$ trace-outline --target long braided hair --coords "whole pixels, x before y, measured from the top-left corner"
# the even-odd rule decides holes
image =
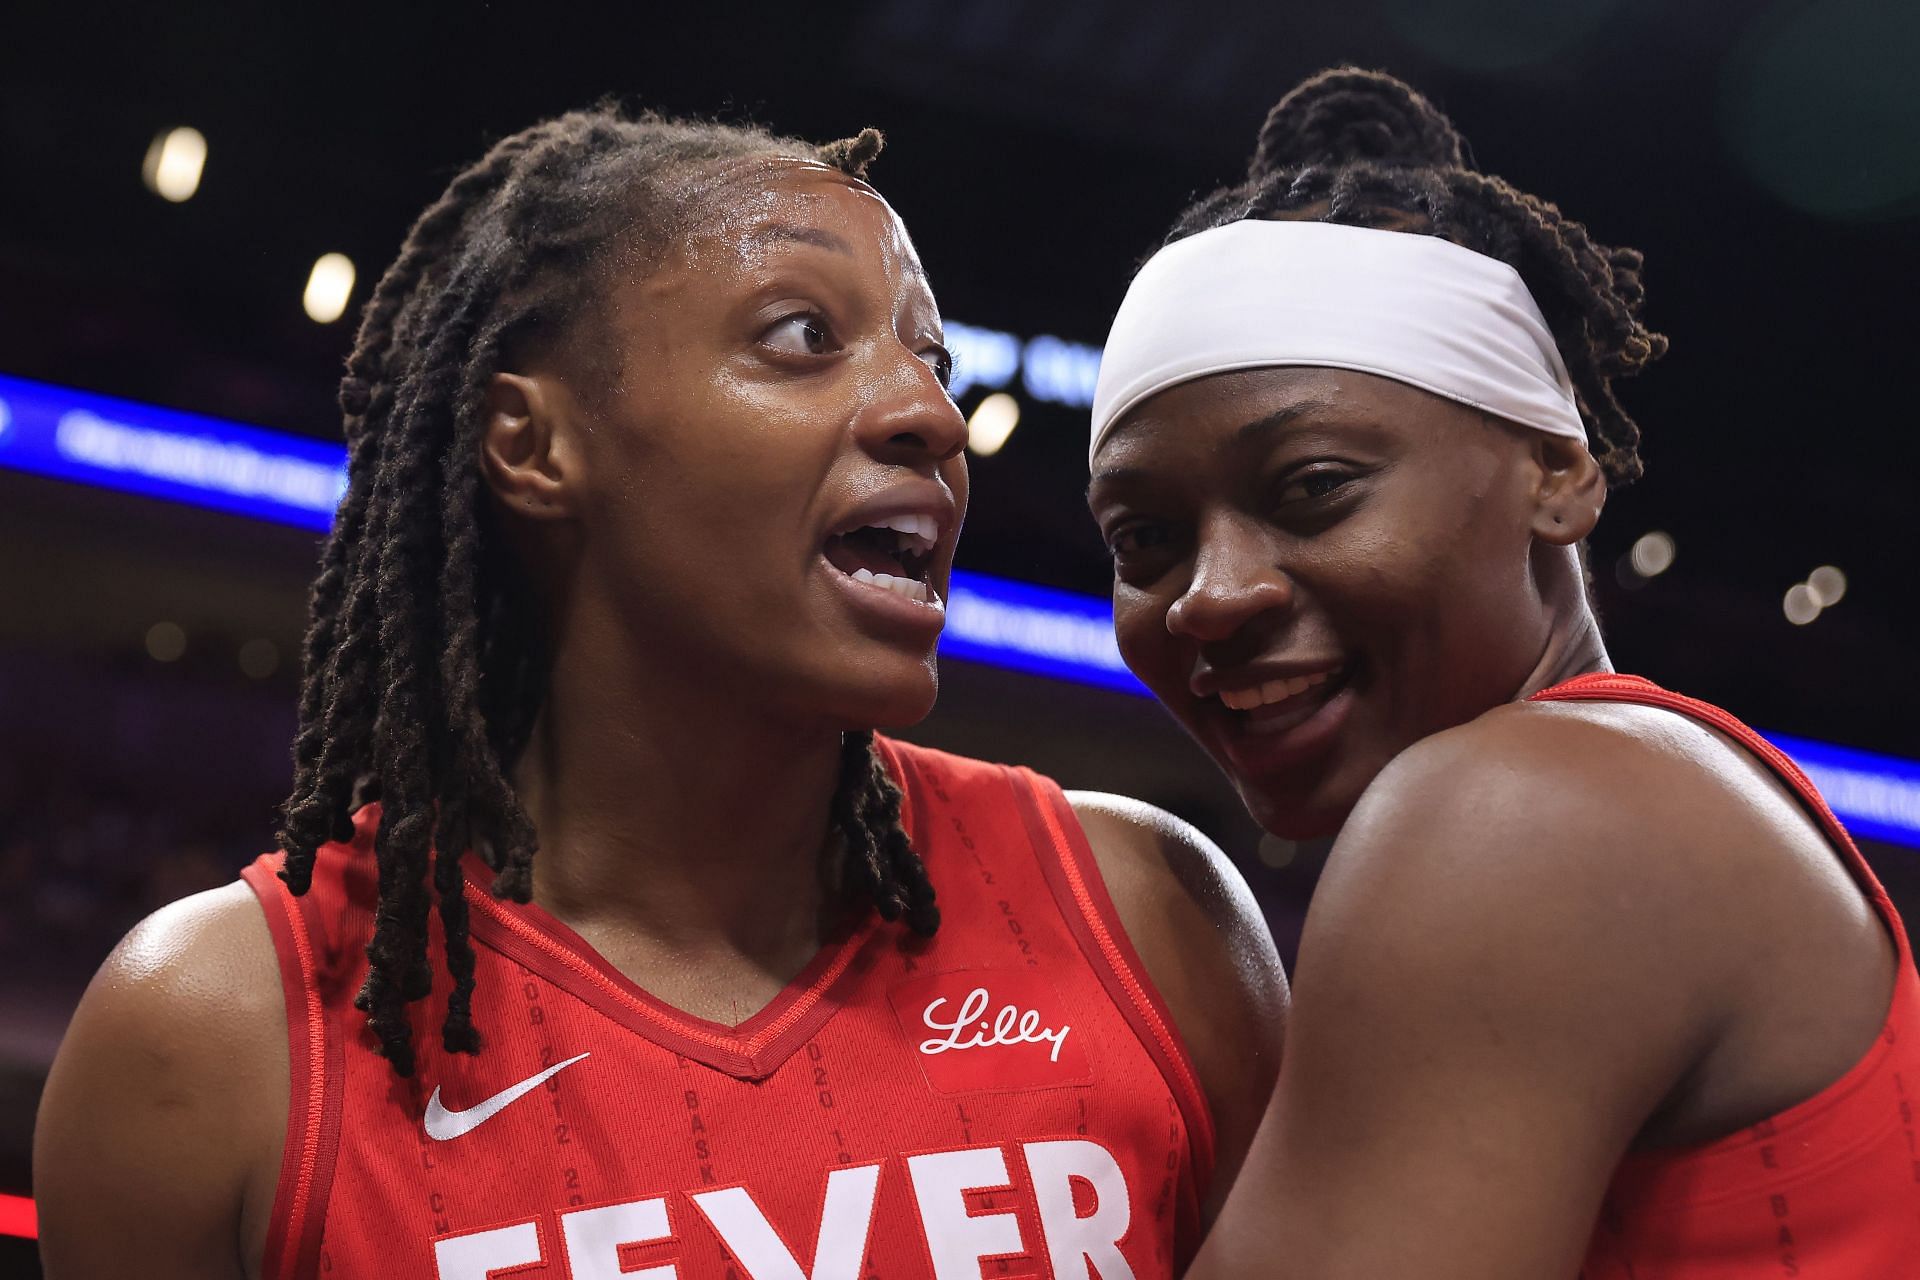
[[[485,392],[494,374],[530,344],[568,338],[593,317],[610,264],[635,251],[658,250],[690,211],[689,180],[728,162],[780,157],[819,160],[860,178],[883,143],[877,130],[821,147],[751,129],[600,109],[564,114],[501,140],[421,214],[368,302],[338,395],[347,439],[349,483],[311,591],[292,792],[283,809],[284,879],[295,894],[309,889],[319,846],[353,838],[352,812],[368,797],[381,801],[377,835],[378,899],[366,978],[356,1000],[396,1073],[410,1076],[415,1061],[408,1007],[432,989],[427,923],[437,903],[451,981],[441,1038],[447,1051],[477,1052],[481,1041],[470,1014],[475,975],[460,860],[470,849],[492,870],[494,895],[528,902],[537,835],[508,778],[542,702],[547,658],[530,596],[492,533],[478,465]],[[847,847],[850,885],[887,917],[928,935],[939,925],[932,886],[899,821],[901,798],[866,732],[845,734],[831,818]]]
[[[1245,180],[1202,197],[1178,217],[1164,244],[1244,219],[1302,219],[1436,235],[1514,266],[1541,307],[1571,376],[1591,447],[1610,485],[1623,485],[1641,476],[1640,430],[1615,398],[1613,381],[1638,373],[1667,350],[1667,339],[1641,323],[1643,258],[1636,249],[1602,246],[1552,204],[1471,166],[1465,141],[1442,112],[1408,84],[1382,73],[1347,67],[1320,72],[1295,87],[1272,108],[1264,124]]]

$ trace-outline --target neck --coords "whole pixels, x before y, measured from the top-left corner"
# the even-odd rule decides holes
[[[534,898],[542,906],[580,931],[610,931],[690,955],[709,950],[775,954],[818,943],[837,903],[837,864],[824,855],[840,847],[828,838],[831,802],[839,776],[840,734],[830,723],[786,721],[738,690],[662,673],[666,665],[627,653],[620,662],[563,643],[557,652],[545,703],[515,771],[515,785],[540,838],[534,865]]]
[[[1614,670],[1586,595],[1585,576],[1576,549],[1563,548],[1555,571],[1549,574],[1542,595],[1550,619],[1538,659],[1512,700],[1522,701],[1536,693],[1582,674]]]

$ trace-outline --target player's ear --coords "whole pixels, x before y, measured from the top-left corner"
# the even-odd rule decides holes
[[[573,514],[584,468],[584,453],[578,446],[579,423],[576,403],[563,383],[553,376],[498,372],[490,380],[482,403],[481,465],[487,483],[506,509],[533,519],[565,518]]]
[[[1608,494],[1605,475],[1583,441],[1543,432],[1530,432],[1534,478],[1532,531],[1537,538],[1555,545],[1572,545],[1588,537],[1596,526]]]

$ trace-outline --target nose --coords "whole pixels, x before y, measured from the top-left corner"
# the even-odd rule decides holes
[[[1272,612],[1292,609],[1296,594],[1294,581],[1276,564],[1270,548],[1257,530],[1229,517],[1202,527],[1192,575],[1184,591],[1168,610],[1165,623],[1170,634],[1206,645],[1227,641],[1255,619]]]
[[[855,431],[863,447],[879,459],[910,464],[923,460],[942,463],[964,451],[967,439],[967,424],[931,365],[904,345],[893,346],[886,368],[872,388],[872,397],[855,420]]]

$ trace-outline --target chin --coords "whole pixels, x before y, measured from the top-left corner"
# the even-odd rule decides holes
[[[1262,829],[1281,839],[1297,842],[1329,838],[1337,835],[1351,811],[1352,805],[1326,807],[1311,801],[1304,801],[1291,797],[1273,797],[1242,787],[1241,797],[1250,814]]]
[[[832,700],[834,717],[841,721],[843,729],[895,729],[916,725],[930,714],[936,702],[939,684],[937,672],[932,659],[877,670],[869,668],[840,686]]]
[[[1329,838],[1338,833],[1357,804],[1365,785],[1357,787],[1337,772],[1303,771],[1263,777],[1243,776],[1227,771],[1249,815],[1268,833],[1289,841],[1302,841]]]

